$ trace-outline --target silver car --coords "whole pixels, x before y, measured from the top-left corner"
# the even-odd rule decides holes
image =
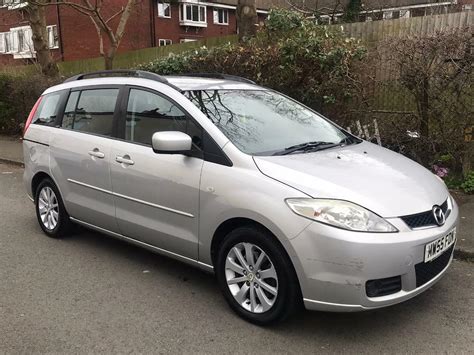
[[[25,126],[24,138],[25,184],[28,194],[35,203],[39,224],[46,235],[57,238],[68,234],[71,225],[78,224],[182,261],[214,273],[230,308],[247,320],[261,325],[283,320],[301,305],[311,310],[334,311],[362,311],[393,305],[418,295],[440,280],[452,260],[458,220],[458,207],[442,181],[422,166],[396,153],[357,138],[322,116],[292,99],[242,78],[218,74],[165,77],[141,71],[113,71],[79,75],[46,90],[36,103]]]

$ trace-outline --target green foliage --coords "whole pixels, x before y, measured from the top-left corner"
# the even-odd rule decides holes
[[[38,74],[34,75],[16,75],[0,74],[0,133],[13,135],[21,133],[23,126],[32,107],[44,89],[56,82],[46,78]]]
[[[362,10],[362,1],[360,0],[350,0],[350,1],[345,10],[343,18],[345,22],[355,22],[359,20],[359,15]]]
[[[470,194],[474,194],[474,170],[472,171],[469,172],[469,173],[462,184],[460,186],[462,190],[466,193]]]
[[[347,39],[339,29],[318,25],[311,19],[306,18],[296,12],[278,9],[271,11],[267,21],[256,37],[242,44],[227,44],[209,49],[205,47],[180,54],[158,59],[150,63],[140,66],[140,68],[162,74],[175,74],[187,72],[217,72],[243,76],[253,80],[259,84],[282,92],[323,113],[337,117],[343,115],[346,108],[345,104],[351,99],[356,89],[352,75],[355,63],[361,61],[365,55],[365,49],[356,39]]]

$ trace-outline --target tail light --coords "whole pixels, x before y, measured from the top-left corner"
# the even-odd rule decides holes
[[[25,124],[23,132],[23,137],[24,137],[35,115],[40,104],[42,100],[42,96],[40,96],[38,100],[37,100],[30,113]]]

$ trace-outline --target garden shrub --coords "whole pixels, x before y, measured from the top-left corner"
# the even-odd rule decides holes
[[[16,135],[21,133],[24,124],[33,105],[44,90],[58,82],[46,78],[40,74],[28,75],[22,75],[0,74],[0,134]]]
[[[251,79],[259,84],[282,92],[325,114],[335,117],[344,115],[347,103],[356,89],[352,75],[354,65],[364,57],[365,49],[356,39],[347,39],[339,28],[319,26],[313,21],[296,12],[284,10],[272,10],[268,19],[255,38],[239,44],[229,44],[209,49],[204,47],[193,51],[158,59],[153,62],[141,66],[139,68],[161,74],[198,73],[214,72],[238,75]]]

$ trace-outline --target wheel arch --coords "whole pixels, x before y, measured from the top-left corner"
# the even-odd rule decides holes
[[[302,295],[301,282],[299,278],[299,274],[297,271],[297,267],[291,257],[289,252],[283,243],[279,239],[271,230],[261,223],[250,218],[242,217],[237,217],[228,219],[220,224],[217,228],[212,238],[211,245],[211,260],[213,265],[216,266],[217,256],[217,252],[220,246],[224,240],[226,235],[235,229],[245,226],[251,226],[265,231],[267,235],[271,238],[273,242],[277,243],[282,249],[285,253],[293,268],[294,274],[298,283],[299,288],[298,292]]]
[[[50,179],[57,187],[57,185],[51,175],[43,171],[39,171],[37,172],[36,172],[31,181],[31,186],[33,198],[34,200],[36,197],[36,191],[40,183],[45,179]]]

